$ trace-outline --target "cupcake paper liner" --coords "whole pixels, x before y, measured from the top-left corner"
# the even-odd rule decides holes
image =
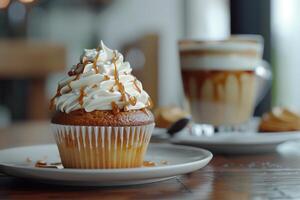
[[[109,126],[78,126],[66,125],[52,124],[56,142],[58,147],[62,163],[65,168],[107,169],[114,168],[124,168],[139,167],[143,165],[144,158],[154,126],[154,123],[146,125],[140,126],[108,127]]]

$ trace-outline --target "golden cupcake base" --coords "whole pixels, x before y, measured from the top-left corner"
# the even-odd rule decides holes
[[[154,127],[154,123],[142,126],[120,127],[90,126],[75,126],[52,124],[54,129],[55,137],[61,158],[62,163],[65,168],[98,169],[126,168],[141,167],[143,164],[144,158],[150,139]]]

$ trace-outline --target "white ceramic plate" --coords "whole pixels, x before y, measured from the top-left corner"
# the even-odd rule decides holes
[[[194,136],[190,135],[187,131],[183,131],[175,137],[169,140],[173,143],[200,147],[208,149],[214,152],[228,153],[233,154],[243,154],[264,153],[276,151],[278,145],[288,141],[299,140],[300,138],[300,132],[297,131],[293,132],[261,133],[254,132],[250,133],[219,133],[212,136]]]
[[[51,144],[49,145],[42,145],[21,147],[2,150],[0,150],[0,171],[12,176],[31,179],[52,184],[91,186],[95,185],[100,186],[131,185],[155,182],[171,178],[175,176],[191,172],[199,169],[207,165],[212,158],[212,154],[207,150],[196,148],[176,145],[164,144],[150,144],[146,157],[147,160],[157,163],[157,165],[153,167],[147,167],[124,169],[63,169],[37,168],[33,166],[37,160],[46,159],[47,162],[56,162],[60,161],[59,155],[56,145]],[[166,160],[169,164],[158,164]],[[27,162],[29,157],[32,162]]]

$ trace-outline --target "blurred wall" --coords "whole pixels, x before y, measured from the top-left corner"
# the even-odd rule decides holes
[[[230,7],[229,0],[185,0],[186,7],[185,12],[186,19],[185,28],[185,33],[186,37],[190,39],[211,40],[221,40],[226,38],[230,36]]]
[[[275,76],[274,101],[274,105],[278,105],[292,107],[296,107],[299,111],[300,105],[300,92],[299,88],[300,82],[300,69],[299,65],[300,61],[299,50],[300,52],[300,36],[299,38],[300,30],[299,19],[300,15],[299,11],[300,5],[300,1],[296,0],[273,0],[271,5],[272,15],[272,35],[273,49],[272,60],[275,67]]]

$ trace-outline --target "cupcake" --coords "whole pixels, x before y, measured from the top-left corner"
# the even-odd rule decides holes
[[[141,167],[149,142],[154,126],[154,117],[149,109],[151,106],[151,100],[148,94],[143,89],[141,82],[134,77],[131,73],[132,69],[129,63],[123,61],[123,56],[116,50],[112,50],[105,46],[101,40],[101,48],[93,49],[85,49],[79,63],[71,68],[67,76],[58,83],[57,91],[50,103],[50,107],[56,111],[51,121],[53,128],[62,163],[65,168],[82,168],[95,169],[124,168]]]

